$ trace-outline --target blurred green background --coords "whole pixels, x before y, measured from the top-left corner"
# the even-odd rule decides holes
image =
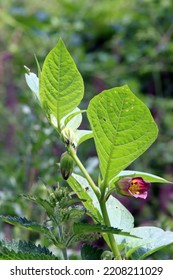
[[[64,150],[58,141],[56,133],[48,123],[44,115],[26,84],[24,76],[24,65],[30,68],[32,72],[37,72],[34,55],[35,53],[41,66],[46,55],[55,45],[61,36],[75,61],[83,77],[85,85],[85,96],[80,108],[86,108],[90,99],[101,91],[108,88],[128,84],[132,91],[148,105],[159,127],[159,135],[152,147],[128,168],[153,173],[173,181],[173,40],[173,0],[125,0],[83,0],[48,0],[8,0],[0,2],[0,134],[0,214],[9,215],[19,215],[39,221],[41,217],[39,209],[18,197],[19,193],[37,193],[42,192],[39,182],[40,177],[49,184],[55,184],[60,176],[57,165],[61,154]],[[135,216],[135,225],[152,225],[161,227],[166,230],[173,230],[173,185],[165,185],[153,184],[147,201],[119,198]],[[99,170],[93,140],[81,145],[78,153],[95,179]],[[3,223],[0,227],[0,238],[23,238],[23,231]],[[173,250],[171,247],[159,253],[159,258],[173,258]],[[39,236],[33,236],[25,232],[25,239],[39,240]],[[89,128],[88,120],[84,116],[83,128]]]

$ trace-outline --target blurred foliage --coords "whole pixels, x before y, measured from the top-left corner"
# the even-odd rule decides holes
[[[106,88],[127,84],[149,107],[159,127],[159,136],[157,140],[147,152],[129,167],[133,169],[149,172],[173,180],[173,130],[172,126],[173,112],[173,39],[173,7],[172,0],[157,1],[143,0],[116,1],[110,0],[97,1],[87,0],[82,1],[76,0],[36,0],[8,0],[0,2],[0,95],[1,99],[0,108],[0,204],[1,214],[18,215],[30,217],[36,215],[36,220],[41,219],[37,211],[33,211],[34,206],[18,197],[19,193],[31,193],[40,191],[39,177],[51,185],[56,184],[60,177],[57,163],[63,151],[63,147],[59,145],[56,132],[49,125],[43,113],[32,96],[24,78],[24,65],[28,66],[33,72],[37,72],[34,53],[42,66],[45,56],[56,43],[60,37],[62,37],[77,65],[84,79],[85,85],[85,97],[81,105],[82,109],[87,107],[89,100],[96,94]],[[120,198],[135,216],[136,224],[152,224],[173,230],[172,217],[173,186],[161,186],[153,184],[149,198],[144,202]],[[88,157],[86,164],[94,179],[98,173],[98,166],[93,141],[89,139],[90,143],[83,143],[78,153],[83,161]],[[16,229],[12,232],[8,225],[3,225],[3,231],[5,236],[10,239],[20,234]],[[169,250],[160,257],[167,258],[173,258],[173,249]],[[88,123],[85,116],[82,126],[87,129]]]

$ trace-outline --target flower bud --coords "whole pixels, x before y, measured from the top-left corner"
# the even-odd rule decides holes
[[[66,181],[70,176],[72,173],[74,165],[74,163],[73,159],[69,153],[66,152],[62,154],[60,161],[60,168],[62,176]]]
[[[62,142],[63,142],[68,145],[70,144],[74,146],[77,146],[75,145],[76,143],[76,139],[74,131],[71,129],[66,127],[64,128],[63,128],[61,132],[61,137],[60,135]]]
[[[133,178],[129,177],[125,177],[121,179],[120,179],[117,184],[117,192],[122,195],[128,196],[132,196],[136,198],[140,197],[141,198],[146,199],[148,194],[148,191],[150,187],[150,183],[146,181],[144,181],[142,177],[135,177]]]

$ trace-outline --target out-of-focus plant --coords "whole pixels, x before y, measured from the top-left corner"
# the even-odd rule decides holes
[[[35,95],[37,101],[45,113],[48,120],[58,133],[59,139],[64,144],[66,152],[62,154],[60,161],[60,168],[62,176],[73,190],[72,192],[66,187],[48,188],[47,195],[43,198],[39,193],[33,196],[26,194],[22,197],[43,207],[46,214],[41,224],[19,217],[1,215],[0,219],[10,224],[40,233],[46,237],[53,245],[62,250],[64,260],[68,258],[67,249],[73,242],[90,241],[102,235],[111,253],[103,252],[97,255],[97,249],[85,245],[82,249],[82,258],[93,257],[93,249],[97,259],[105,259],[111,255],[113,259],[144,259],[168,245],[173,243],[173,233],[153,226],[134,227],[134,219],[130,212],[112,195],[115,191],[121,195],[136,199],[146,199],[152,183],[170,184],[171,182],[152,174],[138,171],[123,170],[147,149],[157,138],[158,128],[147,106],[136,97],[127,86],[123,86],[105,90],[90,100],[87,110],[80,110],[78,107],[84,95],[84,87],[83,80],[72,58],[61,39],[47,56],[41,69],[38,63],[38,77],[26,67],[26,82]],[[2,258],[31,258],[50,259],[54,258],[48,249],[21,242],[17,246],[18,250],[14,252],[14,243],[1,242],[1,252]],[[99,174],[96,182],[92,179],[79,158],[77,152],[83,142],[87,141],[93,137],[99,161]],[[82,121],[82,115],[86,111],[91,130],[79,129]],[[93,224],[81,223],[81,219],[85,213],[91,217]],[[73,172],[74,164],[80,169],[82,176]],[[78,196],[73,197],[73,191]],[[80,203],[84,204],[82,209]]]

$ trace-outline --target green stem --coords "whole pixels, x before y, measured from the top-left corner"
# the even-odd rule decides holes
[[[86,179],[93,190],[99,201],[100,196],[100,192],[98,188],[95,184],[90,176],[81,162],[76,154],[76,153],[72,147],[70,146],[68,150],[69,152],[76,164],[80,169]]]
[[[59,233],[59,237],[62,242],[63,233],[63,229],[62,226],[58,226]],[[62,249],[63,259],[66,260],[68,259],[67,252],[66,248],[64,248]]]
[[[110,246],[115,258],[115,259],[122,260],[121,255],[119,251],[118,246],[113,235],[114,234],[108,233],[107,236],[109,240]],[[102,213],[105,225],[109,226],[109,227],[111,226],[107,210],[106,205],[106,201],[103,200],[99,202],[100,204],[100,206]]]
[[[109,218],[106,207],[105,194],[105,189],[107,189],[103,187],[101,195],[99,190],[86,170],[85,168],[76,154],[75,150],[70,146],[69,146],[68,150],[73,159],[77,165],[80,169],[86,179],[96,195],[100,204],[100,206],[102,213],[105,225],[110,226],[111,226]],[[117,259],[121,260],[121,256],[117,245],[115,240],[113,234],[107,234],[109,240],[110,246],[114,255],[115,259]]]

